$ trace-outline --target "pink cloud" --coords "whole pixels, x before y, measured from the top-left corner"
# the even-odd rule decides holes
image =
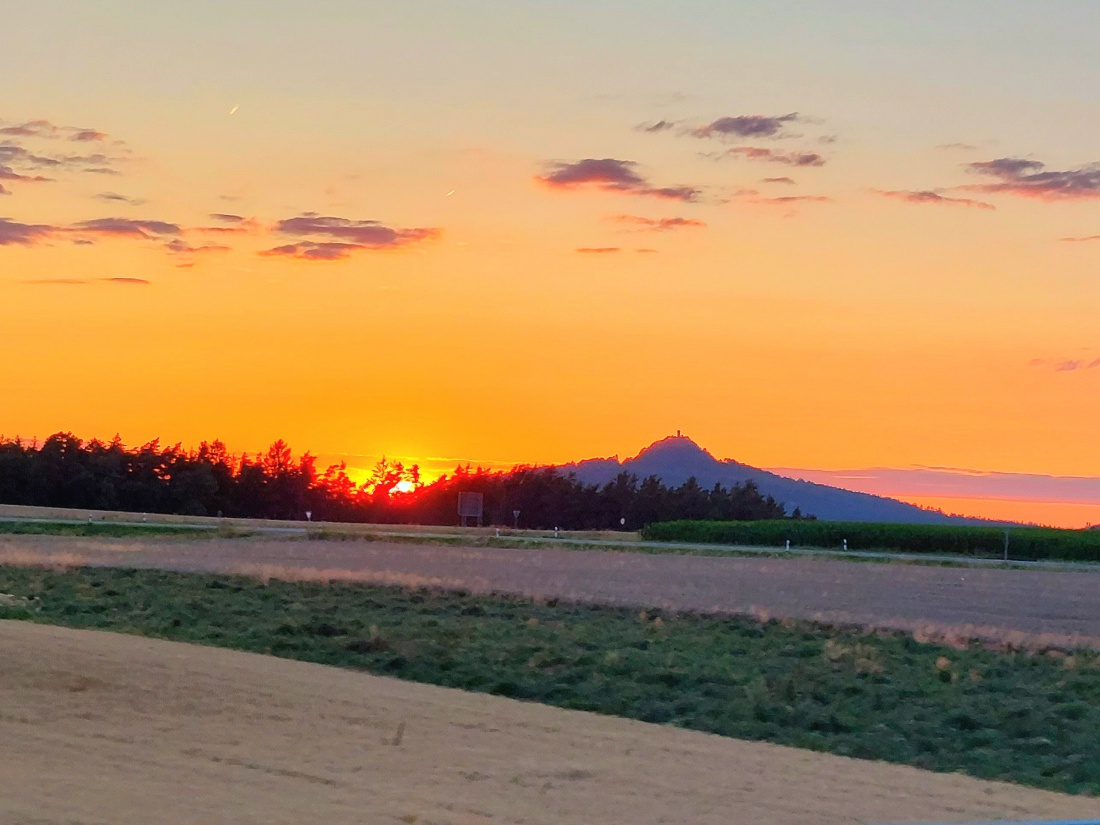
[[[825,165],[826,161],[825,157],[817,153],[807,152],[785,152],[777,151],[764,147],[747,146],[743,147],[734,147],[716,155],[719,158],[724,157],[737,156],[756,161],[776,163],[798,167],[817,167]]]
[[[23,182],[31,182],[35,183],[52,181],[52,179],[39,175],[30,175],[18,173],[8,166],[0,165],[0,180]]]
[[[758,190],[748,189],[742,189],[734,193],[733,198],[744,202],[763,205],[796,205],[802,203],[830,203],[834,200],[829,196],[809,195],[767,196],[761,194]]]
[[[88,235],[114,236],[147,239],[155,236],[178,235],[182,232],[180,225],[168,222],[153,220],[138,220],[126,218],[110,217],[83,221],[72,225],[71,230]]]
[[[986,202],[967,198],[961,198],[945,196],[933,190],[870,190],[874,193],[884,197],[915,204],[957,205],[988,210],[994,210],[995,206]]]
[[[684,228],[700,228],[708,226],[705,222],[700,220],[678,217],[656,219],[626,214],[612,215],[608,219],[615,222],[636,226],[641,231],[654,231],[661,232]]]
[[[5,218],[0,218],[0,246],[11,245],[33,246],[57,236],[62,230],[55,226],[36,224],[25,224]]]
[[[312,261],[333,261],[347,258],[364,247],[354,243],[301,241],[297,243],[289,244],[262,251],[257,254],[267,257],[281,256]]]

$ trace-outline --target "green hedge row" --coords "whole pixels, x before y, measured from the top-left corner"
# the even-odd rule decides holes
[[[1028,527],[1007,528],[988,526],[932,525],[784,520],[737,522],[695,521],[660,522],[646,526],[641,533],[645,539],[659,541],[783,547],[788,539],[793,547],[807,547],[841,549],[846,539],[848,548],[854,550],[888,550],[921,553],[959,554],[986,557],[1003,557],[1005,550],[1005,535],[1008,530],[1008,557],[1018,560],[1042,560],[1100,561],[1100,531]]]

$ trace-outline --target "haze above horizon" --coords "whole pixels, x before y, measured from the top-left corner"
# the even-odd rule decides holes
[[[0,114],[0,362],[0,432],[43,437],[58,430],[137,443],[159,436],[191,445],[218,436],[237,451],[257,451],[278,437],[324,456],[467,456],[554,465],[597,455],[628,454],[678,425],[716,456],[959,512],[1076,525],[1099,520],[1099,392],[1100,155],[1092,138],[1100,106],[1086,91],[1100,82],[1100,53],[1091,45],[1100,7],[1089,2],[932,2],[912,11],[871,2],[735,4],[434,2],[395,4],[195,2],[43,2],[8,9],[0,43],[5,92]]]

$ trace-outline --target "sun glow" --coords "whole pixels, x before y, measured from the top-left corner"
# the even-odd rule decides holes
[[[391,493],[408,493],[413,491],[416,489],[416,485],[412,482],[407,480],[403,480],[399,482],[392,488]]]

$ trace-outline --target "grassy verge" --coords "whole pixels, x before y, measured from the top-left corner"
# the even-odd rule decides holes
[[[262,582],[236,577],[92,568],[58,571],[0,566],[0,616],[82,628],[104,629],[233,648],[380,673],[407,679],[753,739],[1079,793],[1100,793],[1100,657],[1091,653],[1036,655],[922,644],[905,635],[870,635],[826,629],[803,623],[705,617],[343,584]]]
[[[198,527],[177,527],[151,524],[147,525],[130,525],[107,522],[64,522],[0,521],[0,534],[21,535],[51,535],[93,537],[132,537],[169,536],[181,538],[208,538],[221,535],[222,531]],[[233,536],[246,534],[233,531]]]

